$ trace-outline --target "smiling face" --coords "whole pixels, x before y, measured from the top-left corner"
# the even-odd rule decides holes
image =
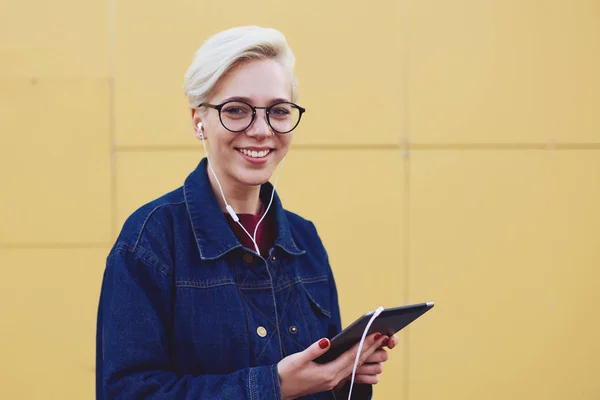
[[[258,109],[251,125],[241,132],[231,132],[223,126],[219,118],[219,111],[204,107],[199,110],[192,110],[194,125],[202,121],[204,138],[208,141],[211,163],[223,185],[240,188],[260,185],[269,180],[277,166],[287,153],[291,145],[293,132],[282,134],[274,132],[266,121],[265,109]],[[244,62],[238,65],[221,78],[207,102],[216,106],[231,100],[240,100],[255,106],[268,106],[283,101],[291,101],[292,84],[290,75],[280,63],[272,59],[264,59]],[[239,114],[245,112],[238,107],[227,106],[222,109],[222,118],[228,126],[227,117],[232,121],[240,118]],[[273,114],[271,123],[275,123]]]

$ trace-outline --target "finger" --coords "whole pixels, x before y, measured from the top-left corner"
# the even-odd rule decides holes
[[[395,333],[390,339],[387,346],[388,346],[389,349],[392,349],[398,345],[399,341],[399,339],[397,335]]]
[[[383,373],[384,367],[382,363],[375,363],[371,364],[365,364],[358,368],[357,370],[357,374],[364,375],[377,375]]]
[[[350,349],[345,352],[335,360],[330,363],[338,370],[347,370],[348,364],[352,368],[357,354],[360,342],[357,343]],[[366,337],[360,354],[364,354],[366,350],[376,342],[375,337],[381,338],[381,334],[376,333],[370,335]]]
[[[380,347],[384,337],[380,334],[373,334],[368,337],[368,340],[366,339],[361,352],[359,360],[358,366],[362,365],[375,350]],[[346,356],[346,367],[342,371],[344,376],[348,375],[352,373],[353,368],[358,350],[358,344],[342,356]]]
[[[374,352],[381,348],[383,342],[387,336],[381,335],[376,334],[373,338],[373,342],[368,345],[365,343],[362,350],[360,358],[360,364],[367,362],[368,358],[372,356]]]
[[[388,346],[389,342],[389,337],[387,336],[385,336],[382,343],[382,347],[384,346]]]
[[[366,342],[361,353],[361,363],[367,362],[367,359],[373,355],[377,350],[382,349],[383,343],[388,337],[384,335],[380,336],[375,334],[373,342],[369,346]],[[363,357],[364,354],[364,359]]]
[[[366,338],[362,348],[359,361],[359,365],[362,365],[372,354],[376,350],[380,347],[382,342],[385,337],[381,333],[376,333],[371,335]],[[352,362],[352,366],[355,360],[358,349],[358,345],[359,344],[355,345],[356,349],[353,353]]]
[[[384,362],[388,360],[389,358],[387,351],[381,348],[378,348],[369,356],[365,362],[366,363],[373,363]]]
[[[305,362],[313,361],[320,356],[328,351],[330,347],[330,342],[328,338],[324,338],[314,343],[301,353],[301,360]]]
[[[351,378],[352,377],[348,376],[339,381],[339,383],[334,387],[333,391],[337,391],[341,389]]]
[[[379,381],[379,375],[364,375],[360,374],[362,375],[356,375],[355,379],[355,383],[366,384],[372,384],[370,385],[377,384]]]

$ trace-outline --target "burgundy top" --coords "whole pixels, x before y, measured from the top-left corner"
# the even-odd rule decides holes
[[[270,209],[270,211],[260,225],[256,235],[256,241],[259,247],[261,256],[267,255],[275,240],[277,232],[273,209]],[[255,251],[255,246],[250,238],[238,224],[231,217],[228,213],[225,213],[225,217],[231,229],[242,245],[247,248]],[[265,213],[265,206],[263,204],[258,215],[248,214],[238,214],[239,221],[252,236],[257,224]]]

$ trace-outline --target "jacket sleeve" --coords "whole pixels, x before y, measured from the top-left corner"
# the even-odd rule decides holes
[[[97,345],[97,399],[214,399],[218,398],[279,400],[281,397],[277,365],[241,369],[226,375],[203,375],[197,376],[176,374],[171,358],[171,341],[170,322],[172,318],[172,285],[169,270],[150,254],[139,248],[134,252],[125,247],[117,248],[109,256],[102,286],[98,316]]]

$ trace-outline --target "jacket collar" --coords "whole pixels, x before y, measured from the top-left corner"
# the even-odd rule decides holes
[[[242,246],[230,228],[220,207],[210,184],[207,172],[207,159],[204,158],[193,172],[186,179],[184,185],[184,195],[188,213],[200,254],[201,259],[206,260],[216,259],[223,256],[234,249]],[[292,236],[288,219],[276,192],[269,212],[275,212],[277,234],[275,245],[291,255],[300,255],[306,252],[298,248]],[[267,182],[261,186],[260,195],[262,200],[268,204],[274,186]]]

